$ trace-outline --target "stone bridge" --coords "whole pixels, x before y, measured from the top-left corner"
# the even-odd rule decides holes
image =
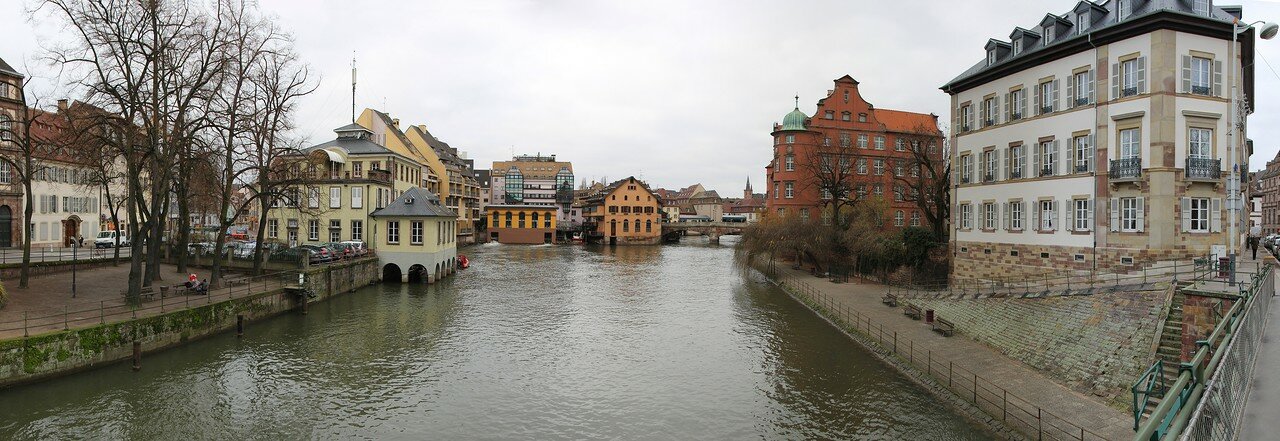
[[[713,243],[718,243],[721,235],[740,235],[748,225],[747,223],[737,222],[674,222],[674,223],[662,223],[662,234],[664,240],[673,242],[678,241],[680,237],[687,235],[692,232],[698,235],[703,235],[708,236]]]

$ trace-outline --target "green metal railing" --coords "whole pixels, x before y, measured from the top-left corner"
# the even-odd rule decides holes
[[[1145,371],[1131,389],[1133,394],[1134,431],[1139,430],[1139,422],[1144,411],[1153,398],[1163,397],[1168,389],[1165,380],[1163,372],[1164,365],[1163,360],[1156,360],[1158,361]]]
[[[1197,341],[1197,349],[1190,361],[1181,364],[1179,375],[1165,396],[1145,421],[1140,421],[1143,408],[1137,407],[1139,386],[1144,382],[1145,376],[1134,386],[1135,400],[1135,441],[1162,440],[1178,439],[1192,420],[1192,414],[1203,405],[1201,399],[1205,396],[1206,386],[1218,378],[1209,378],[1219,371],[1225,356],[1231,353],[1238,331],[1242,329],[1250,332],[1250,340],[1260,338],[1260,331],[1254,335],[1253,330],[1258,329],[1259,311],[1264,313],[1274,289],[1273,267],[1264,266],[1254,273],[1248,283],[1238,284],[1240,298],[1233,304],[1207,338]],[[1234,410],[1243,407],[1242,399],[1229,404]],[[1222,404],[1220,400],[1213,400],[1217,404]],[[1253,365],[1250,359],[1246,364]]]

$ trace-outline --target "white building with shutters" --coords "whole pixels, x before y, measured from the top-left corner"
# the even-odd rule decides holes
[[[1097,2],[1081,1],[1064,14],[1048,14],[1033,27],[1015,27],[1008,41],[988,40],[985,58],[941,88],[951,96],[953,108],[952,146],[954,185],[952,193],[954,276],[984,278],[1063,271],[1127,271],[1159,261],[1207,255],[1214,244],[1225,244],[1227,179],[1231,154],[1245,171],[1250,148],[1242,136],[1229,134],[1231,81],[1237,82],[1243,101],[1252,97],[1253,30],[1241,33],[1238,48],[1231,49],[1232,20],[1240,16],[1240,7],[1218,7],[1208,0],[1109,0]],[[1232,75],[1230,58],[1237,54],[1244,61],[1242,72]]]

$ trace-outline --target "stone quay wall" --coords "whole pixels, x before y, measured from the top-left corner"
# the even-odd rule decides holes
[[[131,359],[133,355],[133,342],[139,342],[143,353],[156,352],[236,328],[238,314],[242,315],[246,323],[297,310],[303,306],[296,295],[282,288],[242,297],[135,319],[0,341],[0,389],[55,377]],[[312,303],[350,292],[376,281],[379,275],[378,259],[371,258],[304,269],[305,287],[316,295]]]
[[[1039,277],[1064,274],[1067,270],[1078,274],[1101,273],[1118,273],[1123,274],[1139,271],[1156,263],[1178,260],[1185,261],[1204,256],[1203,249],[1183,247],[1164,249],[1138,248],[1046,246],[987,242],[959,242],[954,245],[955,250],[952,279],[1007,279],[1017,277]]]

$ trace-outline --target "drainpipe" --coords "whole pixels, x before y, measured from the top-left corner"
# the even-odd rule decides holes
[[[1093,189],[1094,203],[1093,207],[1094,215],[1094,233],[1092,239],[1091,280],[1097,273],[1097,258],[1098,234],[1105,234],[1098,226],[1097,203],[1098,205],[1097,196],[1099,194],[1096,165],[1091,175],[1093,178]],[[1095,66],[1094,70],[1095,74],[1095,79],[1092,87],[1094,87],[1094,102],[1095,118],[1093,130],[1094,132],[1094,154],[1096,160],[1098,133],[1097,127],[1100,114],[1100,104],[1097,99],[1098,94],[1097,81],[1097,74],[1098,68]],[[1093,43],[1092,38],[1093,32],[1089,32],[1086,36],[1088,42],[1093,49],[1093,57],[1095,64],[1097,61],[1097,46]],[[1108,203],[1108,210],[1111,208]]]

